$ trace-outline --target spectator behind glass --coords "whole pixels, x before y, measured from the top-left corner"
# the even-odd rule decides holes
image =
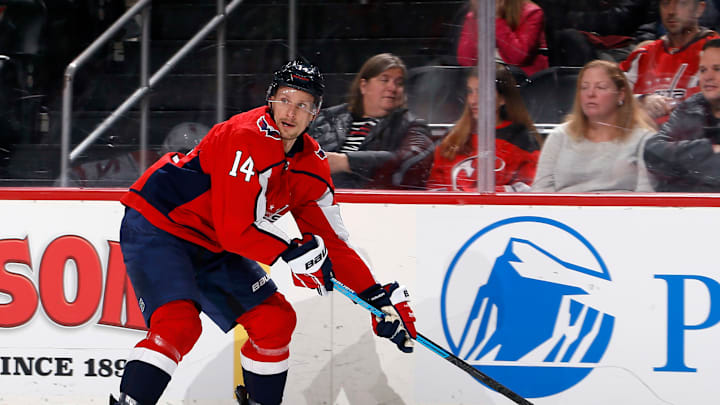
[[[541,152],[532,191],[543,192],[625,192],[653,190],[642,156],[644,141],[653,133],[651,121],[637,105],[626,77],[615,62],[596,60],[585,65],[578,76],[574,106],[565,123],[554,129],[547,138]]]
[[[706,42],[700,55],[699,66],[699,76],[701,93],[695,94],[680,104],[672,113],[669,120],[662,126],[659,133],[648,140],[645,150],[645,159],[648,169],[658,179],[657,191],[708,192],[720,192],[720,38]]]
[[[401,59],[389,53],[382,53],[372,57],[365,62],[351,84],[349,102],[322,110],[312,124],[309,131],[326,152],[334,184],[338,188],[423,189],[425,185],[432,161],[433,144],[430,129],[424,121],[415,118],[406,108],[405,81],[407,70]]]
[[[528,76],[548,67],[548,58],[540,52],[548,47],[545,39],[543,10],[530,0],[496,0],[496,48],[499,58],[505,63],[517,66]],[[477,18],[477,0],[470,0],[470,10],[466,15],[457,49],[458,63],[462,66],[473,66],[477,64],[478,39]]]
[[[662,23],[659,13],[655,20],[644,24],[638,28],[634,35],[635,41],[635,46],[646,45],[642,42],[657,40],[667,33]],[[698,21],[699,26],[713,30],[717,32],[720,22],[720,11],[718,7],[719,0],[705,1],[705,9]],[[659,0],[654,0],[655,4],[655,9],[659,9]]]
[[[96,187],[129,187],[142,173],[141,154],[139,150],[106,159],[88,162],[72,167],[68,175],[68,186],[85,188]],[[195,147],[210,130],[207,126],[196,122],[183,122],[173,127],[165,138],[159,151],[148,150],[146,158],[149,163],[154,162],[163,155],[170,152],[177,152],[186,154]],[[55,182],[55,186],[60,186],[63,180],[59,177]]]
[[[657,0],[535,0],[544,12],[550,64],[554,66],[582,66],[595,58],[620,62],[625,59],[634,47],[634,33],[641,25],[657,20]]]
[[[495,86],[496,90],[495,177],[496,191],[529,191],[535,172],[540,148],[541,140],[527,111],[512,75],[504,65],[497,64]],[[466,102],[463,114],[437,148],[428,184],[428,189],[455,191],[477,191],[477,122],[479,108],[486,108],[479,103],[477,69],[471,69],[467,79],[467,91]]]
[[[633,92],[638,95],[642,106],[659,124],[665,122],[669,114],[678,102],[683,100],[699,91],[697,73],[700,50],[707,41],[718,37],[717,33],[699,26],[698,21],[705,8],[705,2],[697,0],[660,0],[659,10],[662,23],[667,32],[660,39],[642,44],[629,55],[627,59],[620,64],[621,69],[627,72],[628,78],[633,86]]]

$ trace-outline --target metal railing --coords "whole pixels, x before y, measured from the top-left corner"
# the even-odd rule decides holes
[[[67,187],[70,162],[76,159],[105,131],[138,102],[142,100],[141,107],[140,140],[140,155],[141,169],[145,170],[148,141],[149,100],[147,96],[151,89],[164,77],[214,29],[218,30],[217,45],[217,120],[221,122],[224,118],[225,106],[225,19],[243,0],[233,0],[226,7],[223,0],[217,0],[217,14],[149,78],[150,10],[152,0],[140,0],[129,9],[75,59],[66,68],[64,78],[62,108],[61,156],[60,179],[61,186]],[[140,86],[105,119],[78,145],[70,153],[72,115],[73,81],[78,70],[86,61],[126,25],[133,17],[142,12]]]
[[[72,62],[65,69],[62,106],[60,186],[66,187],[68,183],[69,169],[70,162],[76,159],[105,131],[139,101],[141,101],[140,140],[140,169],[144,170],[147,166],[149,107],[148,93],[163,78],[213,30],[217,28],[217,88],[216,119],[218,123],[225,119],[225,23],[227,17],[243,0],[233,0],[225,7],[225,0],[217,0],[216,15],[179,50],[152,76],[148,77],[150,53],[150,14],[151,0],[140,0],[128,10]],[[78,69],[87,62],[89,58],[122,29],[129,20],[142,12],[141,59],[140,86],[105,119],[78,145],[70,152],[72,121],[73,80]],[[482,41],[478,41],[479,92],[489,105],[494,105],[494,51]],[[488,109],[481,109],[478,121],[478,133],[486,134],[479,139],[478,166],[491,168],[494,163],[494,114]],[[479,37],[493,39],[490,43],[494,43],[494,9],[495,0],[487,0],[478,10]],[[291,61],[297,53],[297,0],[288,0],[288,56]],[[486,175],[478,177],[478,190],[482,192],[491,192],[494,188],[494,178],[491,170],[485,170]],[[434,127],[435,132],[442,129]]]

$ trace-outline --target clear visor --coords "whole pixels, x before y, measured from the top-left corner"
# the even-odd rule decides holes
[[[309,103],[301,102],[297,103],[293,102],[287,98],[281,96],[277,99],[271,100],[267,100],[273,107],[281,110],[294,109],[310,115],[315,115],[318,111],[318,106],[314,103]]]

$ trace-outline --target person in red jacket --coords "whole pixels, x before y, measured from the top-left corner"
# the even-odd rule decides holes
[[[496,109],[495,178],[496,192],[528,191],[534,177],[542,139],[537,132],[521,97],[511,73],[503,64],[497,64],[496,75]],[[433,164],[428,182],[428,188],[432,190],[463,191],[477,191],[477,125],[478,109],[482,107],[478,99],[478,89],[477,69],[472,69],[468,75],[466,104],[462,115],[436,149]]]
[[[495,25],[497,54],[504,63],[517,66],[528,76],[549,67],[547,56],[541,52],[547,48],[544,27],[544,17],[543,10],[536,4],[528,0],[496,0],[496,16]],[[477,64],[478,41],[476,6],[477,0],[470,0],[470,10],[466,15],[457,49],[457,55],[458,63],[462,66],[473,66]]]
[[[240,404],[280,405],[288,371],[290,338],[296,323],[296,313],[258,262],[270,265],[279,260],[289,265],[295,285],[317,289],[321,295],[332,288],[331,277],[335,277],[373,305],[390,314],[381,320],[373,319],[374,332],[393,341],[404,353],[413,351],[414,317],[408,305],[406,290],[396,282],[381,286],[356,251],[350,246],[335,197],[326,154],[306,132],[322,103],[324,80],[318,68],[299,58],[275,72],[267,93],[267,105],[234,116],[214,127],[189,154],[168,153],[150,167],[120,200],[127,208],[120,228],[120,242],[126,268],[149,330],[146,337],[133,348],[123,373],[119,401],[111,397],[111,404],[156,404],[183,357],[191,350],[201,333],[200,311],[204,313],[226,332],[241,323],[250,337],[240,350],[245,386],[235,390]],[[293,239],[273,223],[290,212],[303,236],[302,240]]]

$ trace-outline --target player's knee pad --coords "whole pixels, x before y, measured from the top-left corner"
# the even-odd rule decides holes
[[[190,351],[200,336],[202,328],[198,310],[191,300],[178,300],[163,305],[156,310],[151,317],[150,328],[147,337],[135,347],[144,347],[162,353],[172,359],[177,363]]]
[[[277,292],[271,296],[260,304],[238,318],[238,323],[242,324],[247,332],[251,343],[258,348],[272,349],[285,348],[289,345],[291,336],[295,328],[297,320],[295,311],[281,293]]]

